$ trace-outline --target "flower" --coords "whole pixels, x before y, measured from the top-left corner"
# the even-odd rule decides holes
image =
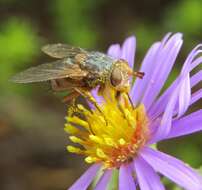
[[[186,114],[188,108],[202,97],[202,93],[201,89],[191,94],[191,89],[201,81],[202,77],[202,72],[200,71],[190,77],[190,72],[202,62],[202,56],[200,56],[202,44],[195,47],[189,54],[183,65],[180,73],[174,82],[160,95],[160,91],[169,75],[181,48],[183,42],[181,33],[173,34],[169,33],[159,42],[154,43],[148,51],[144,59],[140,70],[145,73],[144,79],[136,79],[131,89],[130,94],[134,107],[129,100],[127,94],[123,93],[121,100],[118,103],[113,90],[109,90],[109,94],[104,96],[104,98],[98,96],[95,90],[92,93],[99,104],[99,109],[93,108],[89,111],[81,105],[78,105],[68,111],[67,122],[65,129],[70,135],[70,141],[80,144],[82,148],[78,148],[74,146],[67,146],[68,151],[74,153],[84,155],[86,162],[92,165],[68,190],[86,190],[97,174],[95,190],[103,190],[107,188],[112,178],[114,171],[118,171],[118,190],[134,190],[138,186],[143,190],[164,190],[165,188],[161,182],[158,173],[162,174],[180,186],[188,190],[202,190],[202,177],[194,170],[186,164],[175,158],[153,148],[152,145],[157,143],[162,140],[190,134],[202,130],[202,109],[190,114]],[[118,44],[111,45],[108,51],[108,55],[118,58],[122,58],[128,61],[129,65],[133,68],[133,61],[135,56],[136,40],[133,36],[126,39],[122,47]]]

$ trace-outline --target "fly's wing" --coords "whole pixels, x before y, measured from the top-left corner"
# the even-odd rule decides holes
[[[73,57],[78,54],[80,53],[84,53],[88,52],[83,49],[78,47],[74,47],[66,44],[57,43],[59,44],[49,44],[44,46],[41,50],[46,54],[52,57],[57,58]]]
[[[67,59],[59,60],[54,62],[42,64],[38,66],[34,67],[32,67],[26,70],[19,73],[12,78],[11,77],[11,81],[18,83],[26,83],[39,82],[51,80],[56,79],[67,78],[78,79],[84,77],[88,74],[85,70],[81,70],[81,69],[79,66],[79,65],[73,63],[73,60],[70,58],[65,58]]]

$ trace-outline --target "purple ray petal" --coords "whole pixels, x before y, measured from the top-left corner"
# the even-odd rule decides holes
[[[197,72],[195,75],[194,74],[191,78],[191,87],[192,87],[198,84],[198,83],[202,81],[202,71]]]
[[[119,44],[115,44],[111,45],[108,49],[107,54],[115,58],[120,58],[121,54],[121,49]]]
[[[192,71],[193,67],[196,67],[197,66],[193,63],[192,62],[194,62],[194,60],[197,56],[201,54],[202,50],[199,48],[202,48],[202,44],[200,44],[196,46],[189,54],[186,60],[185,61],[184,65],[183,66],[181,74],[182,73],[187,73],[187,70],[190,70],[190,67]],[[192,64],[190,64],[191,62]]]
[[[195,75],[192,76],[190,80],[191,86],[192,87],[196,85],[202,81],[202,71],[197,72]],[[202,98],[202,91],[201,89],[197,91],[198,92],[193,93],[191,97],[190,103],[189,107],[190,106],[200,99]]]
[[[202,131],[202,109],[193,113],[178,120],[174,121],[173,121],[171,130],[169,134],[166,138],[167,139],[181,136],[190,134],[198,131]]]
[[[161,41],[162,43],[161,48],[165,45],[171,36],[173,34],[170,32],[166,34]]]
[[[180,186],[188,190],[202,190],[202,176],[201,176],[191,168],[187,165],[181,161],[173,157],[159,151],[151,149],[152,148],[144,148],[146,149],[142,150],[141,155],[144,159],[147,162],[157,171],[164,175],[173,181]]]
[[[182,39],[182,34],[178,33],[177,33],[170,38],[164,46],[164,47],[160,49],[157,55],[155,60],[156,64],[153,68],[153,72],[142,100],[146,108],[149,108],[159,93],[165,82],[174,64],[181,47],[183,42]],[[145,75],[147,74],[146,72]]]
[[[153,120],[158,117],[159,117],[161,113],[165,110],[166,104],[168,102],[169,96],[174,90],[177,86],[178,82],[179,84],[180,78],[178,77],[168,89],[161,95],[151,108],[151,109],[148,110],[148,114],[150,119]],[[198,84],[201,80],[202,74],[202,72],[199,72],[197,73],[191,77],[190,82],[191,80],[191,88]],[[191,105],[191,102],[190,103]]]
[[[148,83],[149,83],[150,79],[152,75],[152,68],[155,66],[151,63],[153,62],[156,55],[160,47],[161,43],[159,42],[153,44],[146,54],[146,55],[143,61],[140,71],[146,73],[146,74],[143,79],[141,79],[137,78],[131,90],[130,95],[135,105],[137,105],[140,101],[141,103],[141,98],[142,98]]]
[[[181,77],[183,78],[184,77],[185,79],[181,87],[179,97],[179,104],[178,117],[182,116],[185,113],[189,106],[191,97],[191,88],[190,81],[189,72],[193,69],[199,64],[202,62],[202,57],[196,58],[195,60],[196,56],[200,55],[201,52],[202,54],[202,50],[198,49],[200,50],[196,49],[201,47],[201,45],[197,45],[199,46],[196,46],[188,56],[188,57],[185,62],[182,69],[180,76]]]
[[[164,117],[161,122],[160,119],[160,117],[152,121],[153,125],[151,125],[151,131],[153,135],[149,142],[149,144],[153,143],[152,144],[157,142],[164,138],[168,138],[166,137],[171,135],[169,134],[174,132],[171,132],[174,130],[173,126],[175,122],[176,122],[180,119],[175,119],[173,123],[171,125],[172,119],[172,113],[176,113],[176,109],[174,110],[173,111],[173,107],[169,108],[167,116],[165,111],[165,113],[163,116],[166,118],[163,121]],[[182,136],[184,132],[184,135],[188,134],[201,130],[201,124],[196,122],[197,123],[193,123],[193,125],[188,125],[186,129],[176,127],[176,129],[179,129],[179,134],[173,135],[176,136],[180,136],[180,132]],[[199,90],[192,95],[190,105],[201,99],[202,95],[202,90]],[[190,115],[190,119],[191,117],[193,115]],[[166,130],[168,131],[166,135]],[[171,101],[168,103],[172,103]],[[169,113],[170,111],[170,115]],[[168,125],[170,126],[167,126]]]
[[[193,62],[191,66],[190,70],[192,70],[196,67],[201,63],[202,63],[202,56],[198,58],[194,61]],[[202,53],[202,50],[201,51]]]
[[[136,45],[136,38],[133,36],[129,37],[124,41],[124,42],[122,46],[122,51],[121,58],[122,58],[128,61],[130,67],[133,68],[134,64],[135,55]]]
[[[187,76],[184,78],[186,78],[181,87],[179,97],[179,104],[178,117],[182,116],[185,113],[189,106],[191,97],[190,77],[189,74],[190,70],[195,67],[194,65],[196,60],[194,61],[193,61],[195,57],[201,53],[202,51],[202,50],[201,50],[197,48],[202,46],[200,45],[195,48],[194,47],[194,51],[188,55],[188,57],[185,62],[182,69],[181,74],[182,75]],[[199,59],[201,58],[200,56]],[[196,64],[197,66],[197,63]]]
[[[134,164],[135,169],[137,177],[139,184],[141,190],[165,190],[165,188],[162,183],[161,184],[160,178],[154,170],[142,157],[139,157],[135,159]]]
[[[193,94],[192,95],[190,103],[191,106],[193,104],[202,98],[202,89],[199,90]]]
[[[67,190],[81,190],[81,186],[82,188],[82,190],[86,190],[96,175],[97,171],[100,169],[101,165],[99,164],[96,164],[92,165],[78,180]]]
[[[159,60],[159,56],[161,56],[162,52],[165,48],[164,47],[168,40],[171,34],[172,33],[168,33],[163,39],[161,42],[157,42],[153,44],[151,48],[149,49],[142,63],[142,65],[140,71],[144,72],[145,74],[144,78],[142,79],[136,79],[136,80],[133,87],[131,92],[131,96],[136,106],[139,102],[140,102],[146,90],[151,83],[152,82],[151,79],[153,76],[154,72],[156,72],[155,69],[159,70],[159,63],[162,63],[157,60]]]
[[[164,112],[165,108],[170,96],[173,92],[174,88],[175,89],[179,82],[183,77],[187,77],[187,76],[189,73],[190,72],[202,62],[202,57],[200,57],[194,60],[195,56],[196,58],[200,52],[200,51],[196,49],[202,46],[202,45],[198,45],[191,51],[186,60],[183,67],[181,72],[179,76],[172,84],[158,99],[151,107],[148,111],[148,114],[149,116],[152,120],[156,118],[162,113]],[[191,87],[192,87],[197,84],[200,80],[200,74],[196,74],[192,77],[191,78]],[[184,93],[186,93],[185,91]]]
[[[180,80],[178,79],[180,78],[176,79],[170,87],[165,91],[151,107],[148,111],[149,118],[152,120],[153,120],[160,116],[164,111],[167,105],[169,99],[174,89],[176,89],[177,86]]]
[[[109,181],[110,181],[112,173],[112,170],[106,170],[102,176],[101,178],[96,185],[95,189],[93,190],[107,190],[107,186]]]
[[[178,98],[180,90],[180,88],[183,83],[183,81],[181,81],[171,95],[171,96],[168,100],[168,102],[163,115],[160,123],[160,127],[159,125],[158,128],[156,132],[152,138],[152,141],[158,141],[164,138],[169,134],[171,127],[172,119],[173,115],[175,112],[175,108]]]
[[[131,169],[129,166],[130,165],[123,165],[120,167],[119,176],[119,190],[135,190],[136,188],[135,182],[132,176]]]
[[[191,98],[191,93],[190,78],[189,74],[188,73],[180,88],[179,97],[178,96],[179,102],[179,107],[178,114],[178,118],[182,116],[186,111],[189,106]]]
[[[91,91],[92,96],[94,97],[98,104],[100,104],[104,102],[104,101],[103,97],[98,95],[98,93],[99,87],[94,89]],[[94,107],[94,105],[90,102],[88,100],[88,105],[91,106],[89,107],[93,109]]]

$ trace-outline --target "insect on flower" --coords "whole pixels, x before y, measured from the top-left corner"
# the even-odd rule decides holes
[[[194,90],[194,88],[202,82],[202,74],[201,70],[192,75],[192,71],[201,66],[202,60],[202,44],[197,45],[189,54],[185,61],[179,74],[172,84],[161,94],[160,93],[166,81],[170,74],[183,43],[182,34],[178,33],[174,34],[168,33],[162,40],[154,43],[148,51],[142,63],[141,68],[146,74],[143,80],[137,79],[132,86],[130,91],[131,101],[125,93],[121,93],[121,99],[117,99],[115,90],[108,89],[108,96],[103,96],[102,99],[97,94],[97,90],[91,92],[98,104],[102,113],[96,108],[92,107],[91,111],[80,104],[76,104],[73,108],[68,110],[66,119],[65,130],[69,135],[69,139],[73,144],[67,145],[67,151],[84,157],[85,162],[91,165],[87,171],[76,181],[67,190],[85,190],[89,189],[100,190],[112,189],[121,190],[166,190],[160,178],[164,176],[174,182],[181,188],[188,190],[202,190],[202,176],[187,164],[180,160],[159,150],[155,145],[161,141],[183,136],[197,132],[202,131],[202,108],[190,114],[188,109],[196,102],[200,108],[200,101],[202,97],[202,89]],[[125,40],[122,46],[118,44],[113,44],[108,50],[108,54],[115,57],[124,57],[133,69],[136,45],[135,37],[131,36]]]
[[[105,91],[106,87],[110,87],[114,89],[118,92],[129,92],[130,83],[130,77],[134,76],[141,78],[144,76],[144,72],[134,72],[128,65],[127,61],[121,59],[117,59],[113,58],[106,54],[95,51],[87,51],[81,48],[63,44],[50,44],[42,47],[42,51],[53,58],[59,59],[53,62],[38,65],[40,66],[32,67],[19,73],[12,78],[12,81],[19,83],[28,83],[37,82],[50,81],[53,91],[63,91],[67,90],[71,93],[63,99],[64,101],[68,101],[76,97],[80,94],[87,98],[93,102],[89,95],[89,91],[95,88],[95,87],[99,87],[99,91],[101,94]]]

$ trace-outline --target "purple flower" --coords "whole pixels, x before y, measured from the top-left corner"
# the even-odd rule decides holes
[[[145,73],[144,79],[136,79],[130,91],[130,96],[136,108],[131,107],[126,96],[123,95],[123,99],[120,106],[122,111],[117,105],[112,92],[110,98],[101,99],[97,96],[96,91],[92,92],[95,98],[100,103],[100,107],[109,124],[105,123],[101,113],[96,109],[89,111],[79,104],[76,111],[85,115],[86,121],[74,115],[68,115],[65,130],[71,135],[70,140],[75,143],[82,145],[84,149],[77,148],[72,146],[67,147],[68,151],[86,156],[85,161],[93,164],[68,190],[86,190],[95,178],[96,174],[101,173],[95,185],[95,190],[106,190],[113,175],[113,171],[118,169],[119,173],[118,190],[135,190],[138,185],[141,190],[164,190],[165,188],[160,180],[159,174],[162,174],[183,188],[189,190],[202,190],[202,177],[186,164],[179,160],[171,156],[152,148],[151,145],[157,143],[162,140],[187,135],[202,130],[202,111],[201,109],[193,113],[184,115],[189,107],[202,97],[202,93],[201,89],[192,94],[190,90],[202,80],[202,72],[200,71],[190,77],[190,72],[202,62],[202,56],[200,56],[202,44],[195,47],[189,54],[183,65],[180,73],[174,82],[159,96],[160,92],[173,67],[182,45],[182,34],[178,33],[174,34],[168,33],[161,41],[154,43],[148,51],[142,63],[140,71]],[[108,50],[108,54],[116,58],[122,58],[128,61],[129,65],[133,68],[136,45],[136,40],[133,36],[126,39],[122,47],[118,44],[112,45]],[[86,130],[77,129],[73,124],[79,125]]]

